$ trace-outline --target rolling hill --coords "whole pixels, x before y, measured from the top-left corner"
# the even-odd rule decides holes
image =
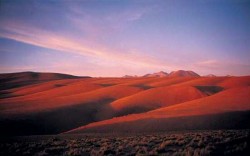
[[[7,74],[0,74],[1,83],[0,110],[0,127],[2,135],[28,135],[69,133],[116,132],[155,132],[173,130],[200,129],[239,128],[247,128],[245,122],[248,122],[250,107],[250,76],[234,77],[202,77],[193,72],[180,70],[166,76],[156,76],[129,78],[101,78],[79,77],[64,74],[42,73],[35,73],[31,72]]]
[[[80,77],[66,74],[56,73],[47,73],[29,72],[21,72],[19,73],[10,73],[0,74],[0,83],[1,81],[0,88],[1,90],[6,89],[14,88],[27,85],[43,82],[54,80],[66,79],[85,78],[89,78],[88,76]]]
[[[68,133],[98,132],[140,132],[144,131],[149,132],[159,131],[174,130],[193,129],[220,128],[238,128],[242,127],[246,128],[250,128],[249,123],[248,125],[250,114],[250,99],[249,101],[250,86],[246,87],[242,87],[228,90],[211,96],[174,105],[139,114],[134,114],[94,123],[69,131]]]

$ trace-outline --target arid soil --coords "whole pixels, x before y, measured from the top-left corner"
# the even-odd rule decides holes
[[[203,155],[249,155],[249,134],[250,130],[214,130],[210,131],[196,131],[174,132],[163,133],[133,134],[93,134],[71,135],[36,136],[24,137],[2,138],[0,145],[0,155],[49,155],[102,155],[181,155],[185,156],[188,155],[192,156]]]

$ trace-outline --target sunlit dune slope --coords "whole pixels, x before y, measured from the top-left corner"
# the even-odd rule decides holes
[[[200,91],[194,87],[186,86],[169,86],[171,87],[166,86],[168,87],[163,87],[153,88],[149,90],[142,92],[123,98],[122,98],[111,103],[112,108],[119,114],[123,114],[123,115],[127,114],[134,113],[144,112],[148,110],[152,110],[158,108],[188,101],[204,97],[205,95]]]
[[[37,84],[24,86],[25,87],[21,87],[5,90],[0,91],[1,95],[0,98],[5,98],[14,97],[10,99],[4,99],[7,101],[28,100],[28,99],[32,100],[37,99],[43,99],[60,96],[66,96],[74,94],[82,93],[96,89],[102,88],[124,83],[126,83],[132,81],[128,79],[114,78],[88,78],[90,79],[83,78],[81,78],[76,79],[72,79],[56,80],[52,80],[48,82],[38,82]]]
[[[131,121],[127,122],[119,122],[111,124],[104,124],[99,126],[87,127],[82,127],[61,133],[64,134],[68,134],[91,133],[96,133],[101,134],[105,133],[118,134],[126,134],[130,133],[134,134],[137,133],[141,134],[150,133],[169,132],[176,131],[201,130],[205,130],[210,131],[208,130],[235,129],[250,129],[249,121],[250,123],[250,111],[248,110],[246,111],[239,111],[227,112],[211,114],[198,115],[190,116],[172,117],[166,118],[145,118]]]
[[[123,130],[137,131],[137,127],[140,129],[144,129],[150,127],[160,127],[165,124],[171,126],[167,123],[161,122],[158,121],[164,121],[161,119],[168,119],[178,117],[186,117],[202,115],[208,115],[206,119],[209,121],[209,116],[213,116],[213,114],[217,114],[229,112],[242,111],[250,110],[250,101],[249,97],[250,93],[250,86],[240,87],[226,90],[216,94],[199,99],[191,101],[186,102],[179,104],[158,109],[146,113],[130,115],[94,123],[79,128],[74,130],[70,131],[70,133],[74,133],[89,132],[89,131],[96,132],[106,131],[105,127],[110,128],[111,126],[113,130],[118,131],[124,132]],[[144,122],[154,119],[148,126],[143,128]],[[134,127],[134,122],[138,125]],[[166,120],[166,122],[170,122],[170,120]],[[161,129],[156,130],[161,132]]]
[[[43,91],[33,94],[22,96],[15,98],[8,98],[0,100],[0,127],[5,135],[16,135],[55,134],[75,128],[85,124],[114,117],[114,113],[112,109],[109,105],[114,100],[137,93],[137,92],[145,90],[139,87],[115,84],[109,85],[103,85],[113,81],[108,78],[96,79],[89,80],[85,79],[78,82],[71,83],[67,85],[45,91]],[[120,80],[116,79],[116,83]],[[87,81],[87,84],[82,82]]]
[[[238,87],[249,86],[250,84],[250,76],[244,76],[240,77],[202,77],[194,79],[190,81],[185,81],[187,82],[180,83],[177,85],[183,85],[200,86],[219,86],[224,88],[225,89],[234,88]]]
[[[152,77],[146,78],[142,77],[140,78],[136,78],[132,80],[134,81],[128,81],[130,82],[123,83],[123,85],[132,86],[139,87],[146,90],[147,89],[149,89],[153,87],[153,86],[150,85],[150,83],[154,83],[160,81],[164,79],[167,79],[165,78]]]
[[[218,87],[220,83],[226,80],[230,79],[230,77],[200,77],[198,78],[192,79],[188,81],[184,81],[180,83],[176,84],[177,85],[181,85],[196,86],[217,86],[218,84]]]
[[[93,80],[92,78],[92,83],[98,84],[103,86],[105,87],[114,85],[128,83],[134,81],[138,80],[136,79],[140,80],[140,78],[134,78],[130,79],[129,77],[129,79],[125,78],[94,78]]]
[[[135,94],[115,101],[111,103],[112,108],[117,111],[117,114],[124,115],[134,113],[138,113],[143,112],[161,107],[168,106],[196,99],[215,94],[223,90],[224,90],[223,85],[220,86],[220,83],[231,78],[227,77],[214,77],[210,78],[202,77],[198,78],[182,77],[177,77],[175,78],[167,78],[157,79],[157,81],[146,81],[143,85],[152,87],[151,89],[146,91]],[[247,85],[247,81],[245,77],[239,78],[246,81],[243,85]],[[166,86],[161,88],[159,85]],[[249,77],[248,80],[249,82]]]
[[[234,111],[249,110],[250,108],[250,101],[249,97],[250,93],[250,86],[246,86],[248,87],[243,87],[230,89],[223,91],[217,94],[200,99],[195,100],[172,106],[158,109],[151,112],[149,114],[155,116],[153,115],[160,116],[178,116],[195,115],[225,112],[230,111]]]
[[[2,101],[14,102],[18,101],[22,101],[44,99],[48,99],[61,96],[67,96],[86,92],[101,88],[103,88],[103,86],[89,82],[87,79],[83,80],[78,80],[72,79],[74,80],[62,80],[49,82],[45,84],[41,84],[34,86],[28,86],[24,88],[22,88],[16,91],[11,92],[7,91],[10,95],[11,96],[17,96],[10,99],[3,99]]]
[[[149,86],[154,87],[160,87],[172,85],[184,82],[190,81],[198,78],[192,77],[166,77],[168,78],[164,78],[154,82],[148,83]]]
[[[140,91],[142,91],[142,89],[137,87],[120,85],[116,85],[114,86],[106,87],[92,91],[88,92],[71,95],[58,97],[51,98],[45,99],[40,99],[38,100],[30,98],[26,100],[24,98],[22,102],[21,101],[1,100],[0,103],[1,109],[3,114],[4,113],[9,114],[14,113],[14,114],[22,112],[24,113],[52,109],[61,107],[66,106],[83,104],[97,102],[101,103],[102,100],[108,100],[106,99],[113,100],[117,99],[134,94]]]
[[[230,77],[228,78],[224,81],[218,84],[224,88],[232,88],[237,87],[250,86],[250,76],[244,76],[240,77]]]

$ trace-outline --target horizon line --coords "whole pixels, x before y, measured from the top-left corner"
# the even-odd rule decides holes
[[[191,71],[197,74],[201,77],[206,77],[210,75],[212,75],[216,77],[239,77],[250,76],[250,74],[246,75],[232,75],[228,74],[224,75],[216,75],[211,73],[209,74],[201,75],[196,72],[192,70],[183,70],[179,69],[181,70],[176,70],[168,72],[164,71],[160,71],[151,73],[147,73],[142,75],[126,74],[119,76],[99,76],[83,75],[73,74],[66,72],[53,72],[47,71],[49,72],[43,71],[24,71],[8,72],[1,72],[0,70],[0,74],[7,74],[24,73],[40,73],[57,74],[62,74],[74,76],[80,77],[84,77],[99,78],[127,78],[124,76],[131,76],[131,78],[140,78],[148,74],[153,74],[157,73],[164,72],[168,74],[172,73],[170,72],[183,71]],[[167,77],[169,76],[164,76]]]

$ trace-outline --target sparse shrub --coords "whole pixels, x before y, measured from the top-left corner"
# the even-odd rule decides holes
[[[81,149],[79,148],[70,148],[72,149],[68,149],[70,150],[64,153],[66,154],[63,155],[70,156],[88,156],[89,154]]]
[[[239,131],[236,130],[232,131],[216,131],[192,132],[181,134],[159,134],[143,136],[143,135],[126,136],[112,137],[114,136],[108,137],[104,136],[100,137],[91,136],[74,139],[64,139],[57,137],[51,138],[47,140],[42,139],[35,142],[31,142],[27,141],[23,142],[0,143],[0,155],[37,155],[41,156],[50,155],[62,155],[66,156],[73,155],[91,155],[95,156],[104,155],[167,155],[185,156],[192,155],[196,156],[221,155],[237,155],[247,149],[247,143],[246,139],[249,134],[249,130],[245,130]]]

